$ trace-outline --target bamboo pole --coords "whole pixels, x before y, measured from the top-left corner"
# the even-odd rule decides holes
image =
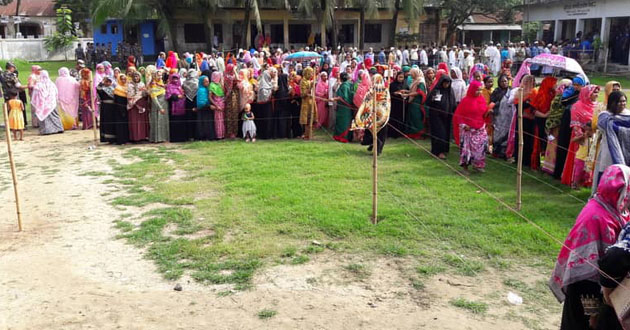
[[[372,105],[372,125],[373,145],[372,149],[373,153],[373,181],[372,204],[373,202],[372,211],[372,224],[377,224],[378,220],[378,202],[377,198],[378,192],[378,170],[377,166],[378,152],[377,122],[376,109],[376,91],[373,86]]]
[[[7,105],[5,102],[3,105],[3,114],[5,125],[6,136],[7,144],[7,148],[12,176],[13,185],[15,197],[16,210],[17,214],[18,227],[18,231],[22,231],[22,225],[21,212],[19,200],[18,187],[18,182],[11,144],[12,142],[9,124]]]
[[[522,178],[523,156],[523,148],[524,144],[523,137],[523,91],[522,86],[519,90],[518,118],[519,139],[518,148],[517,178],[517,196],[516,209],[521,211],[522,201],[521,197],[522,189]]]
[[[91,95],[93,93],[90,93],[91,100],[92,113],[93,127],[94,146],[95,148],[98,143],[97,130],[97,121],[96,114],[95,101],[96,95]],[[93,84],[93,80],[90,84],[91,85]]]

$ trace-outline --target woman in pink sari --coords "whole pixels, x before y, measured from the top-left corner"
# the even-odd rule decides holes
[[[328,115],[327,102],[329,89],[328,82],[328,74],[324,71],[320,73],[316,86],[315,95],[316,93],[316,104],[318,115],[318,121],[316,125],[316,128],[324,127],[328,126]]]
[[[36,107],[36,115],[39,122],[39,131],[40,135],[46,135],[50,134],[63,133],[64,131],[59,114],[57,110],[57,89],[54,83],[50,79],[47,71],[41,71],[39,81],[34,87],[31,101]]]
[[[63,120],[64,114],[68,117],[73,119],[72,124],[64,122],[64,129],[68,130],[71,129],[76,129],[78,125],[79,89],[79,82],[74,78],[70,76],[69,69],[65,67],[63,67],[58,70],[59,76],[55,82],[58,92],[58,102],[61,110],[65,113],[61,115]]]
[[[582,210],[561,249],[553,272],[548,285],[560,303],[564,301],[561,329],[589,329],[589,317],[585,312],[582,302],[583,297],[590,296],[601,302],[601,289],[598,281],[600,277],[598,269],[598,262],[608,247],[614,244],[622,228],[629,220],[628,208],[630,201],[630,168],[624,165],[612,165],[605,170],[595,195]]]
[[[101,63],[96,66],[96,70],[93,78],[92,93],[95,114],[97,119],[97,123],[98,125],[99,110],[100,99],[97,97],[96,88],[103,80],[107,75],[106,69],[104,64]]]
[[[29,75],[28,82],[27,86],[29,91],[29,95],[32,101],[33,95],[33,89],[38,82],[40,74],[41,68],[39,65],[33,65],[31,68],[31,74]],[[39,128],[39,123],[36,114],[37,110],[35,105],[31,103],[31,120],[33,128]]]
[[[210,97],[211,107],[214,112],[215,127],[216,139],[224,139],[226,131],[224,120],[225,102],[224,95],[225,97],[225,92],[223,88],[222,76],[222,72],[216,71],[211,74],[211,82],[209,87],[210,91]]]

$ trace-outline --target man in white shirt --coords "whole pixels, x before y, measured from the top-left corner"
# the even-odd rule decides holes
[[[405,48],[402,53],[402,62],[403,66],[409,66],[410,62],[409,60],[410,54],[408,47],[409,46],[405,46]]]
[[[449,68],[457,66],[457,46],[453,46],[451,50],[449,51],[448,56],[448,62]]]
[[[418,65],[419,56],[418,51],[418,46],[416,45],[415,44],[410,53],[410,57],[411,65]]]
[[[441,62],[448,63],[447,47],[445,46],[443,46],[439,52],[438,50],[438,63],[443,63]]]
[[[463,66],[462,70],[465,72],[469,73],[474,65],[474,57],[471,55],[470,50],[464,50],[463,53]]]
[[[516,51],[513,43],[509,42],[508,45],[508,54],[509,54],[508,58],[514,62],[515,58],[515,55]]]
[[[402,67],[403,63],[402,47],[400,45],[397,50],[396,48],[396,65],[399,65],[397,66]]]
[[[365,59],[371,59],[372,63],[375,63],[374,58],[374,54],[372,46],[371,48],[370,46],[369,51],[365,56]]]
[[[425,46],[424,45],[420,51],[419,58],[419,66],[423,68],[426,68],[428,65],[428,55],[425,49],[427,47]]]
[[[492,41],[490,41],[490,45],[486,48],[485,53],[486,58],[487,56],[488,62],[488,66],[492,72],[492,74],[496,76],[500,70],[501,66],[501,56],[499,51]]]

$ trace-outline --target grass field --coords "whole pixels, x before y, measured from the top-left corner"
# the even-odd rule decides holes
[[[116,221],[123,238],[140,247],[148,247],[148,256],[156,262],[166,278],[176,279],[186,272],[199,281],[213,283],[232,283],[239,287],[247,287],[255,270],[264,264],[283,263],[298,264],[308,262],[310,255],[327,249],[345,253],[358,253],[415,258],[418,274],[428,276],[447,271],[472,276],[482,273],[489,267],[507,271],[515,263],[538,267],[544,272],[550,272],[560,245],[406,140],[389,141],[379,164],[379,225],[371,225],[371,158],[363,147],[332,142],[328,136],[320,135],[314,143],[281,140],[248,144],[241,141],[204,142],[130,149],[126,156],[140,160],[130,165],[115,165],[115,170],[106,181],[126,185],[126,194],[113,199],[113,203],[123,207],[162,203],[163,207],[151,211],[138,218],[124,217]],[[563,240],[588,196],[588,191],[573,192],[539,173],[527,172],[523,179],[523,214],[545,229],[556,239]],[[486,174],[472,174],[471,178],[493,194],[513,205],[515,200],[515,167],[502,161],[490,161]],[[453,151],[448,162],[455,167],[457,151]],[[106,176],[110,173],[92,172],[85,175]]]

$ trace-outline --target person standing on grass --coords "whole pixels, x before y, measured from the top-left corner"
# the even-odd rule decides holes
[[[597,317],[593,312],[585,309],[583,302],[589,300],[596,305],[600,304],[602,300],[601,287],[599,283],[600,273],[597,268],[599,262],[604,255],[607,248],[614,244],[623,227],[629,220],[628,208],[630,201],[628,197],[630,190],[630,168],[624,165],[612,165],[606,169],[598,186],[596,195],[587,203],[578,216],[559,253],[554,270],[549,281],[549,287],[560,303],[564,302],[560,330],[590,329],[590,320]]]
[[[60,110],[66,114],[61,116],[68,119],[63,121],[64,127],[65,130],[76,129],[78,125],[79,89],[79,82],[71,76],[68,68],[63,67],[58,70],[59,76],[56,80],[55,83],[58,90],[58,101],[60,106]]]
[[[402,123],[405,127],[403,133],[408,137],[414,139],[422,139],[426,131],[426,113],[424,105],[427,99],[426,90],[426,84],[424,76],[422,72],[419,68],[415,67],[410,70],[411,82],[408,91],[402,94],[406,100],[401,101],[408,103],[408,109],[402,115],[405,117]],[[398,123],[393,123],[392,125],[396,125]]]
[[[7,104],[9,115],[9,127],[13,133],[14,140],[23,141],[23,132],[25,124],[23,119],[24,105],[19,98],[18,92],[16,90],[8,91],[9,102],[8,100]]]
[[[480,172],[485,172],[485,155],[488,142],[488,137],[485,125],[485,118],[488,111],[488,106],[485,99],[481,94],[482,92],[483,84],[474,80],[469,87],[466,95],[459,104],[453,117],[453,133],[455,141],[460,147],[460,164],[467,173],[468,166],[472,165],[474,169]]]
[[[56,87],[49,77],[48,71],[44,70],[41,71],[38,83],[34,86],[33,91],[32,103],[36,106],[37,111],[35,114],[39,122],[39,131],[40,135],[44,135],[60,133],[64,132],[63,126],[57,108],[57,100],[58,92]]]
[[[144,141],[148,139],[149,133],[149,121],[147,108],[148,108],[146,96],[145,97],[146,89],[145,85],[142,81],[140,72],[133,72],[131,76],[131,80],[128,84],[127,91],[127,106],[129,122],[129,140],[135,142]]]
[[[147,84],[147,90],[150,99],[149,126],[149,141],[155,143],[168,142],[170,137],[170,133],[168,115],[167,111],[168,107],[165,97],[166,92],[165,87],[162,81],[162,75],[158,72],[154,66],[149,66],[146,71],[148,83]]]
[[[344,143],[347,143],[351,140],[352,134],[350,130],[352,119],[352,114],[353,112],[351,108],[354,95],[354,91],[350,77],[346,72],[342,72],[340,75],[341,84],[336,92],[336,97],[337,105],[336,109],[335,130],[333,138],[337,141]]]
[[[447,72],[443,71],[438,71],[438,75],[428,95],[426,105],[428,109],[431,133],[431,151],[433,155],[437,156],[441,159],[446,159],[448,153],[450,149],[450,138],[452,115],[457,106],[454,93],[451,87],[451,80]]]
[[[29,76],[27,85],[29,93],[29,96],[32,101],[33,96],[33,92],[34,86],[38,83],[40,75],[42,68],[38,65],[32,65],[31,68],[31,73]],[[36,107],[31,101],[31,119],[32,127],[37,128],[39,127],[39,122],[37,117],[35,114],[37,111]],[[7,71],[10,71],[11,67],[9,67],[10,61],[7,65]],[[17,80],[17,75],[15,77]],[[15,66],[12,67],[15,68]]]
[[[169,122],[170,142],[183,142],[188,141],[186,127],[187,129],[186,112],[186,103],[185,94],[181,82],[181,77],[177,74],[171,74],[168,83],[166,86],[166,93],[165,98],[169,105]]]

